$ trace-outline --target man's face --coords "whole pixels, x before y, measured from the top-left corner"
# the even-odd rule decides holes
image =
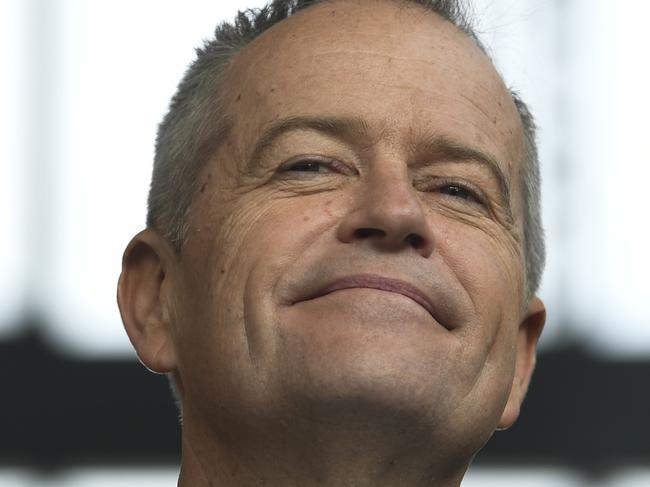
[[[337,2],[316,5],[272,28],[236,56],[227,79],[227,109],[233,124],[228,140],[204,169],[189,219],[189,234],[175,277],[174,337],[186,419],[225,431],[230,428],[302,418],[340,419],[356,410],[410,415],[441,431],[441,438],[487,437],[498,423],[512,385],[517,335],[524,311],[521,198],[519,185],[523,147],[520,121],[510,95],[485,55],[451,24],[422,9],[375,1]]]

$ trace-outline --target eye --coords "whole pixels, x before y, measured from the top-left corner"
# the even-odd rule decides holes
[[[295,174],[297,177],[307,177],[318,174],[335,174],[352,175],[357,174],[355,169],[340,161],[335,159],[319,156],[299,156],[288,161],[279,168],[279,173],[286,175]],[[303,176],[297,176],[299,174]]]
[[[460,198],[467,200],[473,200],[478,201],[474,194],[472,190],[462,185],[453,183],[455,184],[446,184],[442,186],[439,190],[441,193]]]
[[[427,191],[440,194],[449,199],[464,204],[477,205],[485,207],[487,199],[484,195],[483,191],[472,184],[464,180],[441,178],[434,178],[425,185]]]
[[[285,165],[281,170],[281,172],[303,172],[320,173],[331,172],[331,168],[323,161],[309,160],[303,160],[299,161]]]

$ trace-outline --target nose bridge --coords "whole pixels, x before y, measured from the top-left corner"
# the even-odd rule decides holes
[[[433,236],[423,207],[412,184],[406,163],[399,163],[394,160],[378,162],[370,168],[363,179],[355,200],[355,205],[341,223],[338,235],[343,242],[370,240],[377,246],[387,250],[396,250],[408,247],[414,248],[427,258],[433,250]]]
[[[376,212],[380,215],[385,212],[387,217],[393,215],[398,216],[402,214],[405,216],[412,212],[422,209],[411,182],[406,165],[387,164],[375,168],[368,175],[364,185],[363,204],[368,205],[368,210]]]

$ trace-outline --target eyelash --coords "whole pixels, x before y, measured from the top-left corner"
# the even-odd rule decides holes
[[[356,170],[351,171],[349,166],[335,159],[318,156],[302,156],[288,161],[280,167],[280,174],[284,174],[292,172],[296,173],[319,174],[324,174],[321,171],[297,170],[298,166],[312,166],[325,167],[327,172],[345,174],[353,173],[357,174]],[[466,182],[451,178],[437,178],[433,177],[425,186],[430,186],[439,191],[446,188],[456,188],[461,192],[466,193],[467,197],[441,192],[445,195],[454,198],[460,199],[472,204],[478,204],[482,206],[486,206],[486,200],[481,191]],[[426,191],[431,191],[431,189],[426,189]]]
[[[323,172],[319,171],[302,170],[302,171],[297,170],[296,167],[301,166],[318,166],[327,168],[328,172],[346,174],[353,172],[356,173],[356,171],[351,171],[349,167],[339,161],[334,159],[316,156],[303,156],[290,160],[282,165],[279,172],[282,174],[292,172],[319,174],[323,174]]]
[[[442,193],[448,196],[468,201],[469,202],[479,204],[485,206],[485,198],[482,194],[482,192],[470,184],[454,179],[443,178],[439,179],[435,179],[435,189],[440,190],[446,188],[458,188],[458,190],[467,194],[467,197],[454,195],[446,193]]]

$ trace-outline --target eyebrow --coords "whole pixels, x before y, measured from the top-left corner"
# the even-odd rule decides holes
[[[247,167],[249,171],[256,165],[264,152],[280,137],[286,133],[297,130],[311,130],[326,134],[347,142],[358,144],[360,140],[369,140],[369,130],[365,121],[357,117],[320,117],[296,116],[278,120],[264,130],[255,144],[247,163]]]
[[[467,161],[476,163],[488,169],[499,185],[501,199],[506,210],[508,219],[512,222],[513,218],[511,203],[511,189],[509,181],[504,172],[501,165],[495,157],[483,151],[472,148],[439,134],[431,134],[422,141],[414,144],[414,153],[418,155],[424,155],[437,161],[443,159],[458,161]]]

